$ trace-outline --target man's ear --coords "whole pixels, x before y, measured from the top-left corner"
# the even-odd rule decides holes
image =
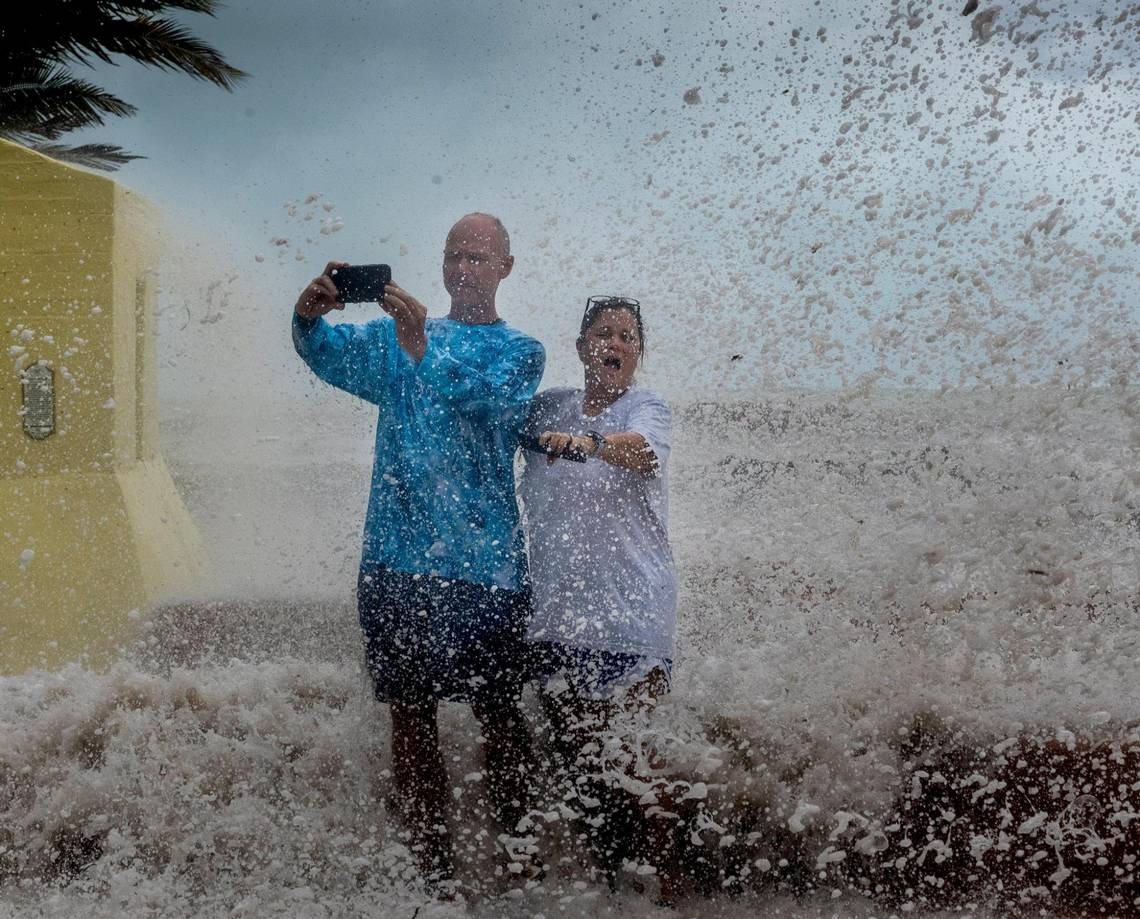
[[[512,271],[514,264],[514,255],[507,255],[501,259],[502,268],[500,274],[500,280],[505,279]]]

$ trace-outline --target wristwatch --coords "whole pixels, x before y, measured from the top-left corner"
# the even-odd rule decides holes
[[[593,451],[588,455],[591,457],[598,456],[608,443],[604,435],[594,430],[588,430],[585,435],[593,442],[594,446]]]

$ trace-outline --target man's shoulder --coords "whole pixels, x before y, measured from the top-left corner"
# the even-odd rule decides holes
[[[535,338],[527,333],[504,322],[500,327],[502,332],[504,343],[520,350],[534,351],[545,355],[544,346]]]

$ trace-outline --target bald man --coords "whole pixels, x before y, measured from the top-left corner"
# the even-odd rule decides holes
[[[514,267],[507,232],[498,218],[477,212],[461,218],[449,231],[444,249],[443,280],[452,303],[447,318],[428,318],[426,306],[395,283],[388,284],[380,305],[388,316],[360,324],[330,324],[322,317],[342,308],[330,271],[346,263],[333,262],[301,292],[294,310],[293,339],[298,353],[321,380],[379,406],[373,470],[357,595],[367,663],[376,698],[391,707],[393,770],[414,852],[427,880],[445,889],[454,880],[453,846],[445,824],[449,787],[438,742],[437,705],[440,700],[470,703],[483,731],[489,796],[497,819],[509,835],[525,812],[530,761],[529,736],[518,707],[524,672],[524,644],[529,608],[524,588],[526,563],[514,492],[513,459],[519,431],[544,370],[544,347],[499,318],[496,291]]]

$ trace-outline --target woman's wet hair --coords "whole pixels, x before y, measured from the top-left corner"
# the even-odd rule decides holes
[[[601,297],[589,297],[581,322],[579,334],[579,340],[583,339],[602,312],[610,310],[623,310],[629,313],[634,317],[637,327],[639,342],[639,359],[644,356],[645,346],[645,336],[639,301],[630,298],[618,296]]]

